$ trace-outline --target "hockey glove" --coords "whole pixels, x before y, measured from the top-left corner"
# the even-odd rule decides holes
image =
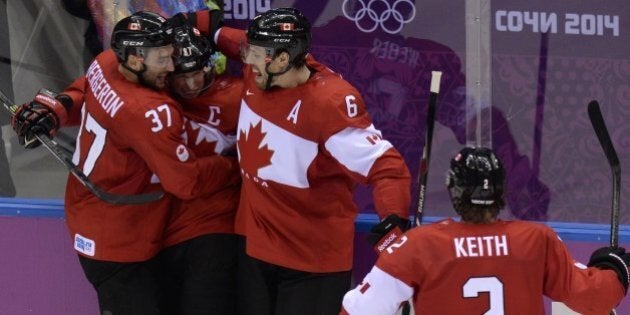
[[[170,28],[175,29],[182,28],[188,26],[194,26],[192,22],[193,21],[189,21],[187,14],[181,12],[174,15],[170,18],[168,19],[168,23]]]
[[[620,281],[623,285],[627,293],[628,286],[630,282],[630,275],[628,270],[628,266],[630,263],[630,253],[626,253],[624,248],[620,247],[602,247],[593,252],[588,263],[589,268],[593,266],[602,269],[608,269],[616,272]]]
[[[67,96],[63,95],[57,96],[57,94],[46,89],[41,89],[32,101],[19,106],[11,120],[11,124],[18,137],[18,143],[28,149],[38,147],[40,143],[35,136],[36,133],[42,133],[47,135],[52,138],[54,134],[67,120],[67,112],[66,107],[62,104],[67,103],[72,104],[72,100],[66,100]]]
[[[409,229],[409,220],[398,217],[397,215],[391,214],[379,223],[371,228],[370,232],[367,237],[368,243],[373,246],[374,250],[379,254],[401,237],[404,232]]]

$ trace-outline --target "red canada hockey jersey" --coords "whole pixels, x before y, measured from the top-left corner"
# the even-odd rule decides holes
[[[342,314],[395,314],[401,302],[413,298],[415,314],[544,314],[543,295],[566,304],[574,310],[583,314],[607,314],[624,297],[624,290],[614,271],[589,268],[573,260],[568,251],[555,232],[543,224],[520,221],[501,221],[491,224],[479,225],[455,222],[450,218],[437,223],[412,229],[398,241],[381,254],[375,266],[362,282],[344,296]]]
[[[226,76],[222,76],[217,78],[207,90],[197,98],[190,100],[181,100],[185,117],[185,140],[188,147],[198,156],[208,156],[220,154],[236,154],[236,131],[241,92],[243,84],[241,79]],[[221,190],[189,200],[177,200],[174,205],[172,216],[168,224],[165,235],[165,246],[171,246],[207,233],[234,233],[234,221],[238,204],[240,185],[227,185]],[[240,181],[240,174],[237,169],[231,175],[235,177],[234,182]]]
[[[236,225],[244,228],[247,239],[247,253],[252,257],[281,266],[309,272],[333,272],[350,270],[352,266],[352,250],[354,235],[354,220],[358,211],[352,199],[354,186],[358,182],[372,185],[376,210],[383,216],[392,213],[407,218],[410,199],[410,175],[402,157],[373,125],[358,91],[338,75],[309,57],[308,66],[314,73],[307,82],[294,88],[285,89],[273,88],[265,92],[257,88],[250,66],[244,66],[244,85],[238,125],[237,142],[243,184]],[[219,33],[218,44],[228,55],[237,56],[238,43],[243,39],[243,32],[225,27]]]
[[[96,185],[108,192],[122,194],[140,194],[157,189],[159,183],[168,194],[160,200],[152,203],[137,205],[115,205],[106,203],[93,195],[72,176],[69,177],[66,193],[66,211],[67,223],[74,242],[74,248],[81,254],[94,259],[123,262],[140,261],[150,258],[161,249],[164,230],[170,214],[172,195],[182,199],[189,199],[221,189],[230,179],[236,165],[232,160],[218,156],[199,158],[185,145],[182,135],[184,124],[181,107],[165,93],[152,90],[127,80],[118,72],[118,62],[113,51],[109,50],[100,54],[90,66],[85,77],[85,101],[82,111],[81,125],[73,160]]]

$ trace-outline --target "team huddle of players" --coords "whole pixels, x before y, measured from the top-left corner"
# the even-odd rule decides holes
[[[449,219],[409,230],[410,174],[401,155],[373,124],[358,90],[309,54],[312,33],[309,21],[295,8],[276,8],[255,17],[244,31],[220,25],[221,10],[206,10],[165,18],[152,12],[138,12],[117,22],[112,34],[111,48],[98,55],[84,74],[58,95],[43,91],[31,102],[21,105],[11,123],[21,142],[30,148],[38,145],[33,135],[40,132],[52,137],[61,126],[80,125],[73,161],[100,189],[119,194],[139,194],[162,189],[167,193],[162,199],[146,204],[113,204],[100,200],[70,175],[64,199],[68,228],[87,280],[96,288],[101,314],[395,314],[404,301],[411,300],[417,314],[544,314],[543,294],[585,314],[607,313],[623,299],[630,281],[627,267],[630,257],[623,248],[604,247],[594,252],[587,266],[576,263],[552,229],[538,223],[500,220],[496,217],[504,205],[504,168],[491,149],[466,147],[453,157],[446,185],[460,220]],[[391,236],[392,226],[407,232],[382,249],[376,265],[361,283],[351,290],[351,280],[354,222],[358,210],[352,199],[355,183],[371,185],[376,212],[384,220],[372,229],[372,244]],[[242,78],[215,74],[215,49],[243,63]]]

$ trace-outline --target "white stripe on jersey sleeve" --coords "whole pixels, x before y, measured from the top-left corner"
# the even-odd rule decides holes
[[[342,164],[347,168],[364,176],[367,176],[374,162],[386,151],[392,147],[391,143],[383,139],[380,131],[375,128],[372,123],[370,126],[364,129],[349,127],[330,137],[325,144],[326,149]]]
[[[411,298],[413,293],[413,288],[392,276],[375,266],[366,276],[362,283],[354,289],[345,294],[343,301],[343,308],[351,315],[395,315],[401,304],[401,303]]]

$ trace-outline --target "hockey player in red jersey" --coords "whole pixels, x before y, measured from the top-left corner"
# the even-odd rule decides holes
[[[226,185],[224,189],[189,200],[174,201],[173,212],[166,228],[164,243],[165,248],[160,255],[167,281],[165,301],[167,305],[166,314],[202,314],[233,315],[236,311],[236,259],[238,240],[234,232],[234,222],[240,189],[240,185]],[[223,75],[215,77],[214,62],[211,57],[213,51],[208,40],[192,27],[184,26],[175,30],[176,51],[174,61],[175,69],[169,79],[171,90],[182,105],[185,117],[185,142],[196,156],[235,155],[236,129],[242,84],[240,79]],[[241,178],[237,169],[231,174],[237,179]]]
[[[174,70],[172,56],[174,50],[172,29],[163,17],[149,12],[138,12],[117,23],[112,34],[112,49],[101,53],[90,66],[85,76],[77,80],[58,98],[39,96],[32,102],[21,106],[13,120],[14,129],[26,144],[32,143],[32,128],[36,127],[51,134],[66,121],[65,109],[75,110],[79,106],[69,107],[86,100],[81,113],[81,126],[73,160],[93,182],[103,190],[121,194],[137,194],[162,188],[168,193],[160,201],[137,205],[118,205],[106,203],[95,197],[73,177],[69,177],[66,192],[66,219],[82,266],[88,279],[97,290],[101,312],[117,314],[157,314],[163,297],[158,283],[161,276],[155,255],[163,248],[164,236],[175,198],[187,200],[220,190],[234,180],[235,160],[217,155],[199,158],[187,147],[183,138],[184,120],[181,107],[165,90],[167,75]]]
[[[491,149],[466,147],[453,158],[447,177],[447,185],[455,210],[461,217],[461,221],[449,219],[412,229],[380,255],[374,267],[361,283],[344,296],[342,314],[370,315],[375,314],[394,315],[403,301],[413,299],[415,314],[544,314],[543,295],[566,304],[574,310],[583,314],[606,314],[622,300],[628,287],[628,265],[630,257],[623,248],[603,247],[594,252],[587,267],[573,260],[567,249],[554,231],[541,223],[521,221],[504,221],[496,218],[504,203],[504,168]]]
[[[299,11],[289,8],[271,10],[256,17],[249,25],[246,37],[244,31],[223,27],[215,35],[219,49],[231,57],[242,56],[245,65],[243,70],[244,84],[238,124],[237,145],[243,181],[236,225],[243,228],[246,239],[246,253],[239,262],[239,298],[247,302],[239,303],[239,314],[333,314],[338,312],[343,295],[350,285],[355,220],[358,210],[351,197],[356,183],[370,184],[378,213],[382,218],[392,215],[408,220],[410,199],[410,174],[401,156],[373,125],[359,92],[346,81],[308,54],[311,40],[310,24]]]

